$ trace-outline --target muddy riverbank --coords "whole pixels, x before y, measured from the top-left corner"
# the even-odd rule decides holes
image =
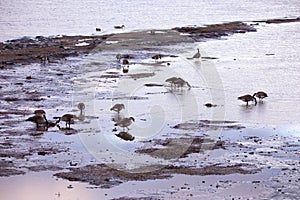
[[[49,59],[49,62],[57,62],[57,60],[72,56],[77,56],[81,54],[88,54],[99,45],[115,35],[114,33],[109,35],[99,36],[66,36],[48,37],[38,36],[34,38],[30,38],[26,37],[18,39],[6,41],[7,42],[0,43],[1,54],[0,55],[1,68],[11,65],[26,65],[32,63],[37,63],[44,62],[44,59]],[[251,31],[256,31],[254,27],[241,22],[232,22],[232,23],[209,25],[205,27],[192,27],[174,28],[173,30],[179,31],[179,32],[191,34],[191,37],[198,41],[210,38],[214,39],[234,34],[235,33],[243,33]],[[155,34],[155,29],[151,31]]]
[[[295,199],[299,194],[298,187],[300,183],[299,162],[299,136],[285,136],[286,132],[274,127],[262,127],[254,129],[241,119],[237,120],[227,119],[224,113],[225,102],[221,97],[227,96],[228,88],[219,84],[220,79],[213,79],[213,84],[202,74],[213,69],[211,61],[218,63],[221,59],[212,55],[204,55],[202,59],[189,59],[196,51],[195,41],[201,42],[227,38],[233,35],[254,33],[266,24],[273,24],[300,22],[299,18],[294,19],[277,19],[243,23],[236,22],[198,27],[183,27],[170,30],[150,30],[100,36],[69,36],[25,38],[7,41],[0,44],[0,80],[0,175],[3,179],[32,173],[49,172],[58,180],[68,180],[68,189],[77,190],[72,186],[77,182],[90,183],[95,190],[99,190],[103,199],[166,199],[172,197],[191,199],[200,199],[214,195],[218,199],[230,198],[253,199],[271,198],[275,199],[286,198]],[[34,123],[26,122],[36,109],[45,109],[48,120],[54,122],[55,118],[69,112],[76,115],[75,124],[71,124],[71,128],[66,128],[65,123],[46,129],[37,129]],[[162,187],[154,186],[158,192],[154,193],[141,189],[128,193],[107,194],[110,190],[130,184],[143,185],[152,181],[161,181]],[[241,112],[249,114],[257,112],[261,114],[269,104],[268,100],[255,106],[236,105]],[[191,87],[174,88],[164,80],[173,76],[180,76],[191,83]],[[115,126],[115,121],[125,116],[134,116],[135,121],[129,130]],[[110,111],[110,107],[116,103],[125,103],[125,109],[119,114]],[[214,96],[213,90],[223,90],[226,95]],[[131,140],[123,140],[118,133],[131,135]],[[129,69],[124,70],[123,59],[129,59]],[[81,113],[77,105],[82,101],[85,105],[85,110]],[[116,56],[121,56],[121,62]],[[184,183],[179,180],[184,177]]]
[[[13,65],[26,65],[32,63],[37,63],[44,62],[43,59],[48,58],[50,62],[56,62],[57,60],[72,56],[77,56],[81,54],[87,54],[96,47],[103,42],[117,34],[108,34],[110,35],[96,36],[64,36],[48,37],[38,36],[34,38],[25,37],[18,39],[10,40],[0,43],[0,56],[1,68]],[[275,23],[284,23],[299,22],[300,18],[286,18],[284,19],[259,20],[248,24],[241,22],[233,22],[221,24],[209,25],[201,27],[177,27],[172,29],[179,32],[188,34],[196,41],[204,41],[208,39],[217,39],[221,37],[228,36],[237,33],[244,33],[254,31],[256,31],[255,26],[260,24],[258,23],[266,23],[270,24]],[[156,30],[152,30],[153,34]]]

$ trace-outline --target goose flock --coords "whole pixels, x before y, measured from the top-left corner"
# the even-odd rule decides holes
[[[238,97],[238,100],[242,100],[242,101],[246,102],[246,106],[248,106],[248,102],[254,102],[254,106],[255,105],[257,104],[257,100],[256,97],[258,98],[261,103],[263,99],[267,97],[268,97],[267,93],[263,92],[264,91],[260,91],[258,92],[257,92],[252,95],[248,94]]]
[[[39,109],[34,111],[34,115],[25,120],[26,121],[32,122],[36,124],[36,128],[38,129],[43,128],[44,130],[48,130],[48,128],[57,126],[60,130],[61,128],[59,124],[61,121],[65,122],[66,126],[66,129],[71,129],[71,124],[74,124],[74,120],[78,118],[76,115],[67,113],[68,114],[65,114],[60,117],[54,117],[52,118],[57,120],[55,121],[49,121],[46,116],[46,111],[41,109]],[[78,107],[80,111],[80,115],[78,116],[82,116],[83,115],[83,111],[85,108],[85,104],[83,103],[79,103],[77,107]]]
[[[112,108],[111,106],[110,111],[114,111],[117,112],[118,116],[118,118],[115,124],[115,126],[119,126],[123,128],[124,129],[126,128],[128,131],[129,129],[128,127],[136,120],[132,117],[127,117],[123,118],[119,116],[121,110],[125,109],[125,105],[123,104],[117,103],[119,104],[115,104]]]
[[[118,103],[112,107],[111,106],[110,111],[114,111],[117,112],[117,118],[113,120],[115,123],[114,125],[122,128],[122,131],[117,134],[114,134],[118,137],[122,138],[123,140],[130,141],[134,140],[135,137],[128,133],[129,129],[130,131],[129,126],[135,121],[134,117],[121,117],[120,115],[120,111],[124,109],[126,109],[125,108],[124,104]],[[117,130],[116,128],[115,131]]]
[[[85,104],[80,102],[77,106],[80,111],[80,115],[78,116],[69,113],[65,114],[60,117],[52,117],[57,121],[50,121],[47,119],[45,110],[39,109],[34,111],[34,115],[25,120],[32,122],[36,124],[36,128],[44,127],[46,129],[57,126],[59,128],[60,128],[59,124],[61,121],[65,122],[66,129],[70,129],[72,124],[74,124],[75,119],[84,120],[84,116],[83,111],[85,108]],[[124,104],[118,103],[110,108],[110,112],[111,111],[117,112],[118,116],[116,120],[115,126],[121,127],[124,133],[125,129],[129,130],[129,126],[135,121],[134,117],[120,117],[120,112],[125,109]],[[264,98],[268,97],[267,93],[262,91],[258,91],[252,95],[248,94],[239,97],[236,99],[246,102],[246,106],[248,106],[249,102],[253,102],[255,106],[258,102],[256,98],[258,98],[259,102],[263,102]],[[185,80],[179,77],[171,77],[167,79],[166,78],[165,82],[169,83],[172,89],[180,88],[182,89],[185,85],[189,89],[191,89],[191,85]],[[116,57],[119,62],[123,65],[123,73],[127,73],[129,69],[129,63],[128,59],[133,57],[127,54],[117,54]],[[191,59],[197,59],[201,58],[200,50],[197,47],[197,51]],[[162,54],[157,54],[151,57],[152,59],[157,60],[162,58]],[[215,105],[209,103],[204,105],[207,107],[215,107]],[[124,28],[123,25],[117,28]],[[119,135],[124,135],[123,133]]]

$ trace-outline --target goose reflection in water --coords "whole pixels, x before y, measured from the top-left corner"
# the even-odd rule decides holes
[[[77,107],[80,111],[80,112],[77,118],[79,121],[84,121],[85,119],[85,113],[84,112],[85,108],[85,104],[81,102],[81,103],[78,104]]]

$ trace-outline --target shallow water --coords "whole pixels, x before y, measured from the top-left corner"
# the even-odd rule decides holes
[[[299,61],[298,51],[300,50],[298,46],[300,39],[299,31],[300,23],[294,23],[290,24],[270,25],[263,25],[259,27],[258,32],[236,35],[227,40],[219,40],[198,44],[209,56],[220,58],[214,62],[223,84],[226,98],[225,103],[226,115],[226,119],[234,120],[238,120],[244,123],[257,124],[258,126],[271,125],[299,124],[300,120],[299,109],[300,97],[299,99],[300,89],[296,86],[300,84]],[[256,106],[247,107],[243,106],[244,102],[239,102],[235,99],[242,94],[252,94],[261,90],[267,92],[270,96]]]
[[[57,82],[47,79],[40,83],[36,83],[41,93],[54,92],[50,99],[45,95],[47,112],[51,117],[68,112],[79,113],[75,105],[79,102],[86,102],[85,120],[73,125],[76,135],[65,135],[68,131],[54,129],[35,139],[40,142],[48,142],[69,147],[70,151],[43,157],[35,155],[28,157],[30,164],[56,164],[62,167],[69,167],[68,161],[76,162],[81,166],[93,163],[106,163],[118,169],[133,169],[141,165],[160,164],[181,164],[199,166],[215,163],[227,164],[227,160],[249,163],[264,168],[263,172],[253,175],[201,176],[177,175],[170,179],[139,182],[130,181],[110,189],[90,189],[88,184],[53,179],[52,172],[30,172],[24,176],[1,178],[1,197],[8,199],[89,199],[97,197],[108,199],[115,197],[128,196],[140,197],[145,196],[180,199],[184,197],[191,199],[208,198],[213,195],[219,198],[232,197],[248,198],[253,194],[247,191],[254,191],[258,196],[252,197],[258,199],[275,194],[277,188],[291,183],[284,183],[285,173],[280,170],[284,167],[297,166],[300,134],[299,86],[299,23],[277,24],[266,25],[262,23],[258,28],[258,32],[234,35],[221,40],[211,40],[206,42],[171,45],[163,49],[153,49],[150,54],[158,53],[171,53],[180,57],[167,57],[162,60],[172,64],[159,66],[152,60],[146,59],[150,50],[139,51],[139,57],[135,58],[128,74],[147,73],[156,75],[134,80],[125,73],[118,78],[105,78],[100,76],[108,73],[121,71],[114,56],[123,49],[100,51],[103,46],[81,61],[83,57],[70,59],[64,63],[55,63],[48,67],[36,65],[5,70],[1,75],[16,76],[23,82],[27,75],[40,78],[54,76]],[[294,16],[299,13],[299,4],[295,1],[259,2],[247,1],[242,5],[234,1],[218,3],[193,1],[186,2],[178,1],[172,2],[172,16],[161,7],[144,1],[134,2],[126,1],[122,4],[91,1],[87,4],[68,2],[50,2],[22,1],[17,4],[12,1],[1,1],[0,6],[5,8],[1,18],[0,27],[4,30],[0,34],[2,40],[23,36],[67,34],[93,34],[96,26],[104,27],[104,33],[114,32],[113,25],[126,24],[126,30],[152,28],[166,28],[191,24],[203,24],[239,20],[254,20],[287,16]],[[220,137],[229,144],[236,143],[246,146],[256,154],[249,155],[233,145],[229,151],[217,150],[211,152],[210,160],[203,159],[207,154],[193,154],[177,163],[143,154],[137,154],[135,150],[143,146],[142,141],[157,138],[163,139],[183,136],[208,136],[214,139]],[[247,129],[230,131],[200,130],[195,131],[175,130],[170,127],[186,121],[199,119],[230,120],[247,127]],[[114,135],[122,130],[113,131],[114,125],[112,118],[117,116],[108,110],[116,102],[125,103],[126,109],[121,114],[125,116],[133,115],[136,119],[129,133],[135,136],[134,142],[124,141]],[[31,110],[44,105],[40,102],[10,102],[2,101],[3,110],[10,108],[29,111],[22,116],[17,115],[18,124],[1,126],[1,131],[12,130],[24,132],[23,138],[32,138],[29,133],[35,132],[31,125],[23,121]],[[170,92],[170,87],[145,87],[144,83],[156,83],[165,84],[164,80],[171,76],[181,76],[192,85],[191,89],[178,90]],[[247,106],[237,100],[237,96],[263,90],[269,94],[268,98],[256,106]],[[203,56],[218,58],[198,61],[186,59],[194,54],[198,46]],[[296,193],[299,182],[299,174],[297,170],[292,180],[291,193]],[[262,137],[262,144],[254,143],[248,136]],[[231,181],[222,185],[221,189],[215,190],[216,185],[227,178]],[[24,88],[32,93],[37,92],[25,82]],[[203,105],[209,101],[218,107],[207,108]],[[66,74],[67,78],[60,79],[55,76],[59,72]],[[254,188],[252,181],[258,180],[264,183]],[[145,5],[140,12],[134,9],[141,4]],[[47,7],[42,17],[39,11],[41,7]],[[15,116],[10,115],[8,121],[16,122]],[[16,12],[26,13],[19,18],[15,17]],[[107,44],[114,44],[114,38],[109,38]],[[2,82],[0,86],[9,86],[10,82]],[[36,189],[43,192],[32,193],[32,188]],[[123,53],[136,53],[134,49]],[[143,18],[136,17],[142,12]],[[137,99],[127,99],[130,95]],[[260,155],[260,150],[268,155]],[[266,166],[274,167],[269,171]],[[7,87],[7,96],[11,87]],[[1,117],[1,122],[8,120]],[[169,5],[170,1],[161,3]],[[186,180],[187,186],[181,181]],[[16,92],[23,92],[17,88]],[[27,185],[33,186],[28,189]]]
[[[184,198],[193,199],[203,199],[208,198],[212,195],[217,195],[216,199],[222,199],[230,196],[243,198],[252,197],[258,198],[262,195],[270,193],[263,190],[266,188],[255,188],[250,182],[260,180],[261,182],[264,178],[268,178],[277,172],[269,170],[264,175],[248,176],[242,176],[238,177],[237,175],[217,176],[208,177],[208,176],[199,177],[182,175],[178,175],[168,180],[153,180],[145,182],[133,181],[124,184],[111,189],[101,189],[82,183],[71,182],[53,178],[51,177],[51,173],[46,172],[38,173],[30,173],[22,177],[21,176],[1,179],[7,186],[0,189],[3,199],[17,199],[21,200],[30,199],[34,200],[45,199],[59,199],[63,200],[70,199],[79,199],[83,200],[96,199],[108,199],[117,198],[134,195],[136,197],[145,197],[162,198],[162,196],[166,199],[180,199]],[[243,179],[244,184],[238,184],[234,181]],[[25,187],[23,185],[28,185],[29,181],[31,186]],[[218,184],[222,189],[215,188]],[[15,188],[20,188],[16,194]],[[253,196],[253,191],[255,191],[255,196]],[[49,180],[45,183],[45,179]]]
[[[284,0],[274,1],[258,0],[252,1],[248,0],[244,1],[232,0],[223,1],[219,0],[215,1],[210,0],[200,1],[196,0],[182,1],[181,0],[171,1],[164,0],[159,2],[146,0],[133,1],[131,0],[117,1],[91,0],[82,2],[78,0],[72,1],[68,0],[64,1],[57,0],[53,1],[23,0],[25,1],[7,0],[2,0],[0,3],[1,14],[0,15],[0,41],[17,38],[25,36],[47,35],[99,34],[94,28],[99,27],[104,31],[100,33],[121,32],[112,28],[116,25],[126,24],[125,31],[157,28],[171,28],[179,26],[208,24],[232,21],[243,21],[287,17],[298,16],[300,12],[299,0]]]

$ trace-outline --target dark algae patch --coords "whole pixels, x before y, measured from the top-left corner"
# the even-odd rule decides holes
[[[80,168],[73,168],[68,172],[64,172],[56,173],[55,176],[73,181],[78,181],[87,182],[91,184],[99,186],[102,188],[110,188],[125,182],[132,181],[142,181],[160,179],[171,178],[174,174],[197,175],[203,176],[208,175],[223,175],[236,173],[243,174],[249,174],[256,173],[258,170],[246,170],[242,164],[239,164],[231,166],[220,166],[216,165],[206,166],[202,168],[195,168],[183,166],[164,165],[148,166],[150,168],[152,167],[158,169],[148,172],[138,172],[139,168],[132,171],[121,171],[110,167],[104,164],[100,164],[98,165],[90,165]]]
[[[176,30],[182,33],[188,33],[194,40],[199,41],[206,39],[216,39],[224,36],[228,36],[237,33],[243,33],[256,31],[256,29],[251,25],[241,22],[229,22],[231,23],[218,24],[205,26],[203,27],[184,27],[174,28],[174,30]]]

